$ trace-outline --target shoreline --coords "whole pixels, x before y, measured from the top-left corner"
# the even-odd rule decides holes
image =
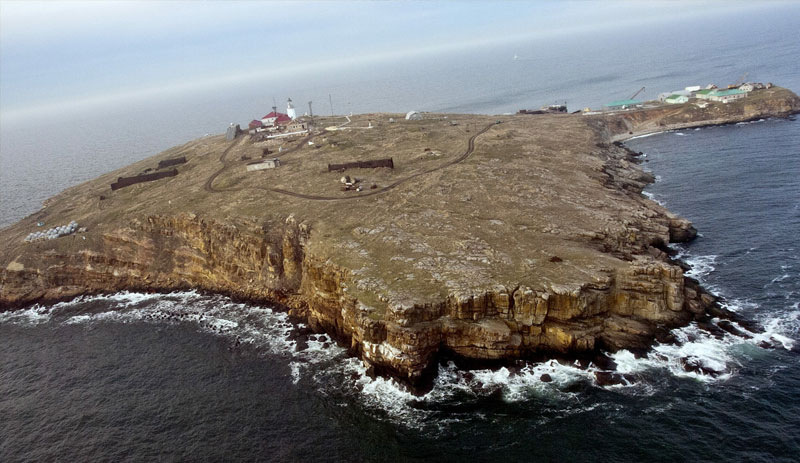
[[[800,114],[800,110],[785,115],[761,116],[756,116],[739,120],[721,120],[718,122],[705,122],[697,123],[675,124],[653,131],[644,130],[639,132],[634,132],[631,134],[617,135],[612,138],[612,142],[619,142],[624,143],[630,140],[681,130],[711,127],[718,127],[758,121],[774,119],[791,120],[796,114]]]
[[[458,115],[420,121],[382,122],[387,114],[353,116],[358,122],[375,121],[374,130],[327,133],[313,147],[303,142],[285,156],[286,166],[254,175],[242,173],[241,165],[264,147],[244,137],[227,142],[218,137],[203,138],[69,189],[48,200],[44,209],[0,231],[8,246],[0,252],[0,299],[5,309],[69,300],[82,295],[111,294],[124,290],[158,295],[186,289],[229,296],[232,300],[274,307],[317,332],[325,332],[366,364],[369,371],[424,390],[431,382],[441,358],[457,359],[463,364],[500,366],[530,358],[587,358],[623,349],[644,352],[657,341],[666,340],[670,329],[695,321],[709,323],[711,317],[734,319],[694,280],[684,275],[685,265],[671,258],[666,243],[690,241],[696,233],[691,224],[641,194],[655,178],[638,168],[636,154],[620,141],[658,131],[735,123],[783,114],[767,107],[756,114],[674,123],[662,108],[603,116],[510,116],[497,125],[492,116]],[[368,176],[372,184],[393,185],[403,178],[415,180],[378,196],[330,189],[339,182],[339,173],[320,174],[319,167],[337,160],[370,159],[363,145],[378,151],[391,150],[397,168],[350,173]],[[176,177],[105,193],[109,181],[118,176],[130,176],[156,162],[180,154],[189,159]],[[90,230],[85,235],[23,245],[16,242],[36,220],[52,223],[75,217]],[[262,179],[269,179],[271,191],[293,190],[299,194],[281,200],[265,191]],[[775,100],[788,105],[798,112],[797,100]],[[315,197],[357,200],[313,202]],[[494,128],[475,141],[483,126]],[[217,186],[209,191],[207,177]],[[725,112],[743,107],[725,106]]]

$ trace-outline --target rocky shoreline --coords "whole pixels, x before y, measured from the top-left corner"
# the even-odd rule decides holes
[[[789,115],[800,111],[800,98],[778,87],[773,94],[744,103],[712,105],[700,114],[693,108],[632,111],[600,116],[564,115],[512,116],[497,123],[491,116],[431,115],[427,120],[387,123],[391,114],[354,116],[352,126],[369,124],[371,129],[317,133],[314,148],[303,138],[275,171],[246,174],[243,165],[265,147],[245,137],[229,142],[218,136],[200,139],[66,191],[49,200],[41,211],[0,232],[0,308],[6,310],[36,302],[47,303],[80,295],[126,290],[157,292],[198,289],[253,302],[278,304],[313,330],[332,334],[378,374],[396,377],[418,388],[429,384],[440,357],[495,364],[545,356],[590,359],[603,364],[601,352],[622,349],[645,351],[655,339],[668,342],[670,329],[693,321],[708,324],[711,318],[733,318],[671,258],[667,244],[692,240],[697,233],[691,224],[640,194],[654,177],[638,168],[637,155],[618,141],[652,131]],[[397,167],[362,172],[380,190],[375,194],[333,190],[339,174],[323,173],[322,166],[341,160],[365,160],[390,153]],[[135,175],[159,161],[179,155],[187,157],[176,177],[109,192],[108,183],[119,175]],[[22,240],[40,222],[55,223],[77,219],[88,231],[50,241],[26,243]]]

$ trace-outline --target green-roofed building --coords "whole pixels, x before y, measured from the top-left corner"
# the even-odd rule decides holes
[[[702,99],[709,99],[709,95],[713,93],[716,90],[712,89],[704,89],[694,92],[694,96],[697,98]]]
[[[713,92],[708,96],[710,100],[719,102],[726,103],[739,99],[747,97],[747,92],[737,89],[729,89],[727,90],[720,90]]]
[[[641,102],[643,101],[637,100],[626,99],[628,100],[624,100],[614,101],[604,105],[609,108],[618,108],[616,109],[622,108],[639,105],[643,103]]]
[[[668,97],[664,99],[664,101],[669,104],[679,104],[688,102],[689,98],[687,96],[683,95],[672,95]]]

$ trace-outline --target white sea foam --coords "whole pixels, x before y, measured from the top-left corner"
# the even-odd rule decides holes
[[[753,121],[749,121],[739,122],[734,125],[746,125],[758,123],[763,122],[766,120],[764,119],[760,119],[758,120]]]
[[[636,136],[628,138],[627,140],[633,140],[637,139],[650,137],[656,135],[668,132],[666,131],[658,131],[660,132],[655,132]]]
[[[6,323],[20,325],[35,325],[49,321],[52,315],[54,308],[52,307],[44,307],[37,305],[31,307],[26,309],[10,311],[0,313],[0,323]]]
[[[456,404],[500,396],[504,402],[514,403],[534,399],[556,401],[576,414],[582,407],[571,408],[578,394],[572,386],[581,383],[596,386],[597,367],[582,368],[577,364],[565,364],[554,360],[527,363],[518,368],[463,370],[451,362],[440,367],[431,391],[419,397],[412,394],[405,386],[390,378],[370,377],[361,360],[351,357],[326,334],[310,334],[300,350],[291,333],[300,326],[292,324],[287,315],[267,307],[236,303],[222,296],[206,296],[191,292],[162,295],[128,293],[80,298],[48,307],[35,306],[24,310],[0,313],[0,323],[36,324],[51,321],[71,325],[103,322],[124,323],[134,322],[178,324],[189,323],[212,335],[228,337],[233,342],[255,346],[261,352],[287,357],[292,384],[310,383],[323,394],[342,398],[352,396],[368,409],[375,410],[379,416],[410,426],[435,425],[445,429],[453,417],[443,418],[437,408],[442,404]],[[625,394],[653,394],[659,386],[641,374],[651,369],[704,382],[723,381],[731,377],[741,366],[737,345],[766,343],[792,350],[799,325],[800,309],[795,301],[793,311],[782,317],[762,320],[766,331],[746,339],[726,333],[717,337],[693,324],[673,331],[678,344],[657,344],[648,355],[638,358],[624,350],[611,355],[623,383],[603,388]],[[688,257],[687,261],[698,267],[695,274],[702,276],[712,271],[716,256]],[[727,303],[732,310],[753,309],[751,302],[735,300]],[[101,299],[107,302],[99,313],[94,303]],[[436,420],[425,420],[435,414]]]
[[[666,206],[665,202],[659,197],[648,191],[642,191],[642,194],[649,199],[653,201],[662,206]]]
[[[744,341],[742,338],[726,334],[720,340],[709,333],[698,328],[696,324],[671,331],[679,341],[675,344],[656,344],[646,357],[637,358],[626,350],[619,351],[611,355],[612,359],[617,363],[617,371],[624,374],[640,373],[652,369],[659,369],[666,370],[676,377],[686,377],[705,382],[721,381],[730,378],[733,373],[740,365],[738,361],[730,352],[730,347]]]
[[[715,265],[718,256],[714,255],[707,255],[695,256],[684,254],[679,254],[677,257],[687,263],[691,267],[689,271],[685,272],[686,276],[702,281],[704,277],[708,276],[710,274],[716,269]]]
[[[773,284],[789,279],[790,277],[791,279],[791,275],[787,273],[783,274],[774,278],[769,282]]]

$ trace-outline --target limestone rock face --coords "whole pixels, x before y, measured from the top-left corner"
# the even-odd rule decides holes
[[[657,126],[664,114],[647,116],[631,113],[612,120],[574,115],[513,116],[496,125],[494,117],[450,115],[433,120],[378,124],[375,115],[355,116],[351,125],[370,123],[373,128],[318,135],[317,148],[308,148],[305,138],[287,154],[280,168],[248,175],[234,159],[255,157],[264,147],[246,139],[204,138],[65,191],[47,202],[41,211],[0,232],[0,306],[6,309],[38,301],[52,301],[84,294],[123,290],[167,291],[197,288],[259,302],[278,303],[316,330],[333,334],[377,371],[415,383],[424,381],[442,352],[476,360],[516,359],[543,353],[576,354],[600,349],[647,348],[656,332],[703,316],[716,300],[683,274],[683,269],[668,258],[666,243],[691,240],[697,233],[689,222],[640,195],[653,176],[638,167],[635,153],[611,141],[629,128]],[[392,186],[384,190],[341,191],[338,172],[326,173],[326,163],[371,158],[374,151],[392,155],[396,168],[359,172],[369,183]],[[131,176],[164,158],[186,156],[177,177],[109,192],[108,183],[120,175]],[[22,242],[39,221],[57,224],[75,219],[88,231],[49,241]],[[798,108],[792,97],[780,109]]]

